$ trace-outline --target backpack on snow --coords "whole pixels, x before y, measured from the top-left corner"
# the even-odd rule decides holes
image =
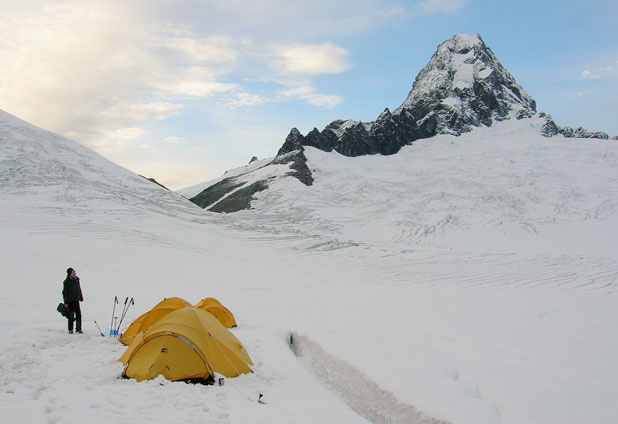
[[[68,318],[69,314],[69,310],[67,306],[65,304],[61,303],[59,303],[57,307],[57,311],[63,316],[67,318]]]

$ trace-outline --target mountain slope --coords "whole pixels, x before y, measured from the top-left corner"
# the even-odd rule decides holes
[[[511,253],[557,251],[577,255],[579,251],[592,252],[602,256],[613,255],[612,242],[606,232],[618,231],[618,201],[614,187],[618,173],[618,144],[602,140],[546,138],[540,132],[545,120],[539,117],[516,120],[505,120],[486,128],[478,128],[461,136],[441,135],[403,147],[397,155],[374,155],[351,158],[307,147],[304,152],[315,179],[310,188],[290,177],[273,180],[269,189],[258,193],[252,203],[253,211],[239,212],[238,223],[247,221],[268,233],[296,233],[322,240],[325,249],[346,246],[380,245],[387,249],[413,249],[417,247]]]
[[[0,111],[0,140],[2,149],[0,159],[0,186],[3,194],[26,196],[33,193],[44,194],[49,200],[55,202],[60,201],[66,210],[78,210],[86,216],[93,207],[105,206],[111,215],[115,214],[126,215],[132,214],[139,215],[147,211],[160,214],[175,215],[183,210],[187,213],[193,213],[195,206],[177,194],[161,187],[113,163],[78,143],[31,125],[5,112]]]

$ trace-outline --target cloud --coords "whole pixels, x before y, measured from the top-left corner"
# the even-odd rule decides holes
[[[260,95],[252,94],[245,92],[239,92],[234,94],[232,98],[226,102],[226,106],[234,108],[241,107],[247,107],[262,104],[271,101]]]
[[[382,26],[403,23],[408,16],[407,8],[402,4],[386,4],[391,2],[377,2],[370,0],[361,1],[357,0],[349,2],[343,1],[334,2],[330,1],[321,1],[322,4],[314,3],[320,8],[313,12],[316,16],[312,19],[302,16],[292,22],[296,25],[308,25],[301,29],[306,33],[322,36],[327,35],[349,35],[370,32]],[[301,30],[297,26],[291,30],[297,31]],[[290,3],[295,5],[298,3]]]
[[[297,44],[283,44],[270,46],[270,51],[273,59],[271,65],[281,77],[277,83],[286,87],[278,92],[279,101],[287,101],[297,99],[314,106],[326,108],[332,108],[342,103],[344,99],[338,95],[318,93],[310,78],[321,75],[334,74],[340,74],[351,68],[350,55],[349,51],[332,43],[310,44]]]
[[[190,0],[179,2],[155,2],[147,0],[22,0],[18,2],[0,2],[0,50],[3,56],[0,71],[0,107],[32,123],[82,142],[120,163],[128,164],[126,157],[135,157],[134,163],[145,160],[146,152],[159,153],[163,144],[172,152],[190,146],[194,133],[204,134],[219,125],[216,114],[221,111],[239,116],[230,127],[237,127],[239,119],[253,119],[240,108],[297,101],[319,108],[334,108],[345,99],[337,92],[325,93],[319,82],[352,68],[352,54],[332,37],[368,34],[382,26],[401,23],[408,18],[409,7],[399,0],[318,0],[301,3],[282,0],[232,0],[225,2]],[[225,140],[236,153],[241,147],[233,142],[229,127],[224,134],[203,139],[203,147],[208,150],[218,140]],[[187,121],[181,115],[189,112],[196,125],[189,130],[173,127]],[[185,146],[181,136],[190,133]],[[271,143],[277,136],[271,136],[263,143]],[[143,144],[151,145],[151,149],[138,149]]]
[[[282,98],[289,99],[299,99],[309,104],[321,107],[332,108],[342,103],[343,99],[342,97],[334,95],[323,94],[317,93],[313,87],[309,85],[304,85],[283,90],[279,92]]]
[[[182,105],[166,102],[135,103],[131,103],[119,101],[117,105],[110,105],[103,111],[99,112],[100,117],[111,119],[117,119],[127,125],[131,122],[143,122],[149,120],[162,120],[179,114],[184,109]]]
[[[190,104],[205,99],[227,108],[249,107],[269,102],[286,101],[295,98],[313,106],[330,108],[342,102],[341,96],[319,93],[313,82],[306,79],[322,75],[340,74],[351,68],[350,51],[331,42],[317,43],[262,43],[257,40],[225,35],[198,34],[189,26],[157,19],[146,2],[62,0],[33,7],[18,7],[9,14],[8,7],[0,8],[0,47],[4,61],[0,71],[0,107],[35,124],[83,142],[102,152],[123,148],[127,142],[145,135],[144,125],[152,121],[163,120],[183,113]],[[262,86],[231,79],[240,75],[254,79],[270,75]],[[370,1],[361,4],[373,10],[378,7],[383,15],[396,14],[394,7],[379,7]],[[300,13],[289,5],[280,11],[283,17]],[[249,6],[258,14],[266,14],[269,8]],[[310,16],[319,10],[313,6],[305,6]],[[312,87],[302,92],[288,89],[300,86]],[[248,19],[251,14],[241,13],[233,16]],[[349,16],[365,16],[358,11]],[[282,95],[282,85],[290,92]],[[213,18],[221,24],[218,15]]]
[[[468,0],[426,0],[412,7],[417,14],[430,15],[444,13],[451,13],[461,9],[466,6]]]
[[[220,77],[236,64],[246,42],[228,37],[199,37],[184,27],[169,25],[140,16],[124,2],[111,0],[109,2],[67,1],[33,9],[21,8],[19,12],[0,14],[0,49],[3,53],[4,64],[0,69],[0,105],[8,111],[38,125],[88,143],[93,147],[115,138],[128,139],[139,137],[144,132],[136,130],[147,121],[166,119],[182,112],[184,100],[205,98],[234,90],[237,84],[221,81]]]
[[[599,67],[598,67],[596,72],[587,69],[581,72],[580,79],[587,80],[597,80],[607,78],[611,78],[616,76],[615,67],[611,65],[604,65]]]
[[[140,128],[122,127],[124,128],[119,128],[115,130],[112,134],[112,138],[117,139],[121,139],[130,140],[138,138],[146,133],[146,131]]]
[[[181,99],[188,99],[192,98],[199,99],[212,96],[230,91],[237,87],[237,84],[229,83],[223,83],[212,80],[209,75],[205,74],[200,77],[196,75],[190,75],[190,73],[186,73],[185,77],[180,79],[170,75],[163,79],[156,87],[152,87],[152,93],[158,93],[163,99],[167,97]]]
[[[583,89],[579,91],[578,90],[577,95],[580,97],[582,97],[591,93],[592,91],[588,89]]]
[[[173,137],[168,137],[163,140],[164,143],[173,144],[184,144],[188,143],[188,140],[186,138],[182,137],[172,136]]]
[[[197,37],[188,29],[174,27],[167,24],[161,29],[153,34],[149,32],[149,40],[143,44],[149,47],[161,49],[175,53],[175,59],[180,60],[188,64],[225,64],[237,62],[239,55],[238,45],[244,43],[232,37],[226,36]]]
[[[592,80],[601,78],[600,77],[600,75],[596,74],[594,74],[590,71],[586,70],[581,73],[580,78],[583,79]]]
[[[272,65],[279,73],[287,75],[306,75],[339,74],[344,72],[351,67],[349,59],[350,53],[345,49],[330,43],[323,43],[321,44],[301,44],[279,45],[272,46],[272,53],[275,58]]]
[[[269,42],[274,39],[287,40],[293,37],[297,40],[304,40],[316,38],[323,40],[338,35],[350,35],[364,33],[394,22],[402,21],[406,16],[405,2],[401,0],[316,0],[303,2],[284,0],[231,0],[223,1],[185,0],[181,2],[154,2],[146,0],[132,0],[132,3],[147,4],[143,9],[147,12],[152,12],[154,8],[158,16],[164,19],[179,19],[183,22],[189,22],[196,26],[206,23],[213,34],[235,34],[240,37],[247,36]]]

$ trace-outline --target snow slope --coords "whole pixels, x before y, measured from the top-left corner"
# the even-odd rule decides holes
[[[618,234],[618,144],[606,141],[540,137],[538,120],[505,121],[459,137],[441,136],[415,142],[396,155],[349,158],[308,148],[305,152],[316,183],[308,188],[293,178],[278,179],[257,197],[253,210],[221,215],[204,212],[182,198],[138,177],[74,143],[33,127],[2,112],[0,116],[0,219],[2,223],[0,325],[4,335],[0,351],[0,403],[6,422],[57,423],[90,422],[331,423],[613,423],[618,422],[617,307],[618,259],[614,243]],[[195,386],[158,380],[140,383],[119,378],[122,368],[116,360],[125,348],[109,337],[101,337],[94,321],[108,333],[115,295],[136,299],[123,326],[165,297],[180,296],[194,303],[206,296],[216,297],[234,313],[240,325],[234,331],[255,361],[254,374],[226,380],[224,386]],[[75,267],[84,287],[84,335],[69,335],[56,310],[65,268]],[[255,402],[262,392],[266,405]]]

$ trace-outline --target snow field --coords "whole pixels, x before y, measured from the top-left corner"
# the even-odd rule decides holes
[[[255,210],[226,215],[204,213],[173,193],[166,192],[86,152],[82,159],[88,172],[59,154],[57,167],[35,166],[54,153],[53,143],[61,143],[70,151],[81,151],[66,140],[3,118],[0,199],[3,242],[0,246],[0,327],[4,333],[0,347],[0,404],[8,422],[93,422],[324,423],[409,422],[414,415],[421,422],[448,422],[460,424],[575,423],[614,424],[618,419],[618,342],[616,338],[618,263],[614,246],[617,234],[617,147],[610,142],[541,138],[536,120],[510,121],[457,138],[444,136],[418,142],[392,157],[346,158],[309,149],[306,153],[317,183],[311,189],[290,178],[277,181],[254,202]],[[136,298],[124,326],[165,297],[179,296],[193,303],[208,295],[218,299],[235,314],[240,326],[233,330],[255,361],[254,374],[226,380],[224,386],[196,386],[158,380],[141,383],[120,379],[122,345],[99,335],[93,320],[108,332],[114,296]],[[82,280],[85,335],[66,335],[66,322],[55,310],[68,266],[74,267]],[[289,335],[295,332],[302,344],[297,358],[289,347]],[[28,150],[29,139],[40,145]],[[260,392],[267,404],[256,403]]]

